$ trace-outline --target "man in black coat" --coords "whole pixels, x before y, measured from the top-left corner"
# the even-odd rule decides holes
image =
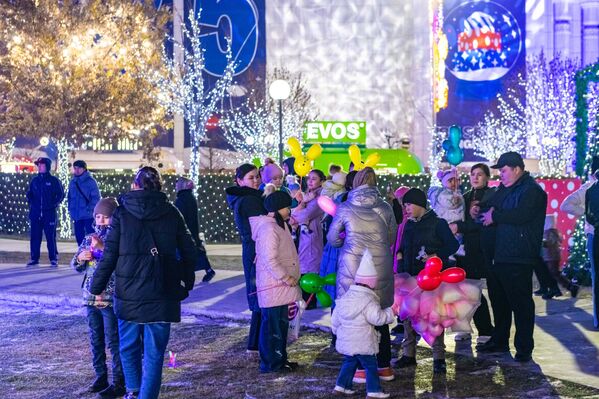
[[[195,278],[194,267],[197,260],[196,248],[182,216],[161,190],[162,186],[159,172],[151,167],[143,167],[138,171],[133,184],[134,189],[120,197],[121,204],[112,216],[112,229],[107,236],[103,256],[96,269],[89,292],[98,296],[106,287],[111,275],[115,273],[115,286],[114,309],[119,322],[120,351],[127,390],[134,397],[157,398],[160,390],[161,376],[164,353],[169,339],[171,323],[180,321],[181,302],[193,287]],[[143,354],[143,371],[140,376]]]
[[[56,240],[57,209],[65,196],[63,187],[59,180],[50,174],[51,166],[51,159],[42,157],[37,159],[34,163],[38,168],[38,175],[31,180],[27,194],[27,198],[29,206],[29,216],[31,224],[30,241],[30,248],[31,258],[26,266],[35,266],[39,264],[41,242],[42,240],[42,232],[45,234],[49,258],[52,267],[58,267],[58,254]]]
[[[478,347],[479,352],[502,352],[509,351],[509,342],[512,314],[513,312],[516,329],[514,344],[516,351],[515,360],[519,362],[531,361],[534,345],[533,334],[535,319],[535,309],[532,297],[532,276],[534,265],[538,260],[541,249],[547,201],[547,194],[524,169],[524,163],[521,156],[514,152],[508,152],[501,155],[497,163],[492,168],[499,169],[501,184],[496,193],[486,205],[488,210],[480,215],[484,226],[496,225],[496,234],[494,260],[487,281],[495,319],[495,329],[491,339],[486,343]]]

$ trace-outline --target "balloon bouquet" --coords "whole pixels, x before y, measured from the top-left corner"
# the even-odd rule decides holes
[[[452,332],[472,332],[470,323],[477,308],[480,304],[481,290],[480,281],[465,280],[465,271],[458,267],[452,267],[442,271],[442,260],[437,257],[431,257],[426,261],[424,269],[415,278],[407,273],[396,274],[394,283],[395,293],[393,308],[402,320],[411,319],[413,329],[431,346],[437,337],[442,334],[445,328],[450,328]]]

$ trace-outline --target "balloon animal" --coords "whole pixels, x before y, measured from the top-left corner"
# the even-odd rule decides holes
[[[364,169],[365,167],[369,167],[373,168],[380,160],[380,155],[377,153],[373,153],[369,155],[365,161],[362,161],[362,157],[361,152],[358,146],[354,144],[350,146],[348,150],[350,159],[354,165],[354,170],[357,171]]]
[[[311,146],[308,150],[304,156],[300,144],[296,137],[292,137],[288,139],[287,143],[290,149],[292,156],[295,157],[294,168],[297,175],[301,177],[305,177],[311,171],[314,160],[320,156],[322,152],[322,148],[319,144],[315,144]]]

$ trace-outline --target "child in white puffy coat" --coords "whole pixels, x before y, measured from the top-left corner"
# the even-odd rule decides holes
[[[337,335],[336,346],[337,351],[345,356],[333,393],[353,395],[352,381],[358,365],[362,366],[366,373],[366,379],[367,397],[380,398],[386,398],[390,395],[383,392],[379,379],[376,355],[378,353],[380,336],[374,327],[389,324],[394,321],[394,314],[391,308],[381,309],[380,300],[374,290],[377,280],[377,275],[370,253],[366,249],[355,277],[355,282],[343,296],[336,300],[336,305],[332,317],[332,333]]]
[[[437,172],[437,176],[442,183],[442,187],[435,186],[430,188],[427,195],[432,208],[439,218],[446,220],[450,224],[459,221],[464,221],[465,217],[465,201],[463,196],[459,189],[459,183],[457,171],[454,167],[446,170],[441,170]],[[460,243],[460,248],[456,254],[463,256],[464,252],[462,242],[462,234],[456,234],[456,238]]]

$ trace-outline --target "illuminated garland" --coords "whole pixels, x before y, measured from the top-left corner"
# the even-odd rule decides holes
[[[70,177],[71,179],[68,162],[69,157],[68,156],[69,147],[66,139],[60,139],[57,144],[58,148],[57,171],[57,176],[63,187],[65,195],[65,200],[60,205],[58,210],[59,224],[59,236],[62,238],[68,238],[72,235],[70,215],[68,209],[68,200],[67,202]]]
[[[599,61],[577,72],[575,77],[576,97],[576,160],[575,171],[578,176],[586,176],[593,156],[599,154],[597,143],[597,128],[595,123],[595,129],[591,129],[592,125],[591,119],[589,114],[591,109],[589,103],[593,102],[596,111],[598,91],[593,92],[589,90],[592,82],[599,82]],[[596,117],[593,122],[596,123]]]
[[[584,231],[585,219],[584,216],[578,219],[574,232],[570,239],[569,248],[569,254],[568,263],[561,273],[565,274],[568,278],[575,280],[580,284],[588,286],[590,283],[590,264],[586,247],[587,239]]]
[[[206,125],[210,117],[218,111],[218,106],[231,86],[234,73],[234,63],[231,50],[231,39],[227,36],[227,64],[221,78],[217,80],[212,90],[207,88],[203,70],[205,66],[204,51],[201,45],[201,37],[200,26],[198,22],[200,9],[196,17],[196,13],[189,13],[189,21],[190,29],[188,29],[184,21],[180,22],[182,31],[183,43],[179,43],[171,37],[167,38],[175,46],[174,57],[168,55],[164,45],[162,49],[162,60],[165,66],[166,72],[160,71],[144,74],[145,79],[158,89],[156,100],[169,114],[181,114],[188,124],[191,138],[191,154],[189,174],[191,179],[198,188],[199,178],[200,143],[206,137]],[[183,55],[181,60],[176,59],[179,52]]]

